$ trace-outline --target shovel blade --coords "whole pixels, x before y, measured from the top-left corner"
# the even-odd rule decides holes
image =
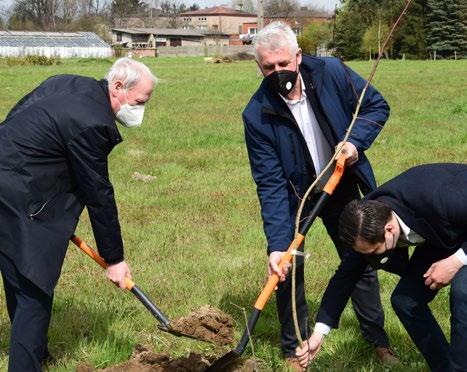
[[[232,350],[224,355],[220,358],[218,359],[210,366],[204,371],[209,372],[220,372],[225,370],[225,368],[231,364],[242,355],[235,350]]]

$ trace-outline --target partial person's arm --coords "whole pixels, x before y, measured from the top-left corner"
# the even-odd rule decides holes
[[[453,236],[457,236],[460,242],[459,247],[454,254],[433,264],[424,275],[426,285],[433,289],[438,289],[443,287],[449,285],[454,277],[461,268],[467,264],[467,194],[466,190],[467,176],[467,172],[464,171],[451,178],[445,185],[442,191],[439,193],[438,202],[443,213],[439,215],[444,219],[439,221],[452,232]]]
[[[442,260],[433,263],[423,276],[425,279],[425,284],[433,290],[441,288],[450,284],[452,280],[457,273],[465,264],[463,261],[465,261],[465,255],[462,249],[459,249],[459,251],[452,255]],[[458,257],[462,253],[462,260]]]
[[[87,207],[97,246],[99,253],[108,265],[107,275],[113,282],[118,283],[120,287],[124,288],[124,277],[131,277],[130,270],[124,260],[123,245],[116,203],[115,201],[113,187],[109,179],[107,157],[113,147],[105,126],[95,126],[82,131],[67,143],[67,153],[73,176],[83,201]]]
[[[300,365],[304,368],[317,356],[324,341],[325,336],[330,332],[331,328],[337,328],[340,317],[357,283],[363,274],[368,265],[361,254],[349,250],[345,254],[336,272],[329,282],[329,283],[322,298],[315,325],[312,335],[304,344],[297,348],[296,355],[299,360]]]
[[[343,255],[342,260],[333,276],[330,280],[326,289],[322,297],[320,306],[316,318],[316,323],[322,323],[332,328],[338,327],[340,317],[357,283],[360,279],[365,271],[368,265],[362,254],[349,249]]]
[[[359,151],[363,151],[369,148],[383,127],[389,116],[390,109],[388,104],[381,94],[370,84],[363,98],[358,117],[352,130],[348,141],[355,145]],[[341,92],[346,95],[346,98],[351,106],[349,109],[354,112],[358,102],[361,93],[367,81],[361,77],[351,69],[343,64],[339,63],[342,69],[338,72],[340,76],[337,80],[341,85]]]
[[[257,186],[257,191],[260,203],[264,229],[268,244],[268,254],[270,255],[269,266],[269,273],[276,272],[283,281],[286,270],[280,272],[276,264],[287,249],[293,236],[294,221],[291,220],[289,213],[288,187],[287,180],[284,175],[280,162],[275,150],[268,141],[255,131],[255,130],[244,116],[245,137],[249,158],[252,174]]]

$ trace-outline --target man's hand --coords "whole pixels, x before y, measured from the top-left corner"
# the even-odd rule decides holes
[[[268,275],[270,276],[274,273],[278,275],[279,277],[280,282],[284,282],[286,279],[287,274],[291,264],[287,262],[284,266],[282,271],[279,267],[279,264],[282,258],[285,254],[287,252],[275,251],[270,253],[269,257],[268,268]]]
[[[349,142],[344,142],[343,146],[339,153],[339,155],[345,155],[346,163],[347,167],[357,162],[358,160],[358,152],[356,146]],[[335,147],[338,148],[341,146],[343,142],[341,142]]]
[[[441,288],[450,284],[453,278],[459,270],[459,269],[463,267],[463,263],[454,255],[452,255],[444,259],[436,262],[431,265],[431,266],[423,276],[426,280],[425,279],[425,284],[433,290]]]
[[[318,332],[313,332],[312,336],[308,340],[304,342],[301,347],[297,347],[296,351],[296,355],[298,359],[299,363],[302,368],[306,368],[315,358],[320,349],[324,339],[324,335]]]
[[[117,285],[122,289],[126,288],[125,282],[125,278],[131,279],[131,273],[129,267],[124,260],[122,262],[108,266],[106,270],[106,274],[107,278]]]

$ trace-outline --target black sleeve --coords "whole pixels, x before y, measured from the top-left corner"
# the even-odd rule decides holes
[[[340,264],[336,272],[329,282],[321,301],[320,307],[316,318],[316,322],[321,322],[333,328],[338,327],[340,317],[357,283],[365,271],[368,264],[361,254],[349,249],[344,255]]]
[[[67,143],[68,156],[76,183],[81,196],[87,207],[99,253],[108,264],[118,263],[124,259],[122,238],[113,188],[109,179],[107,157],[113,146],[106,127],[91,127],[84,130]]]
[[[439,203],[445,211],[447,218],[447,223],[442,224],[451,230],[451,236],[456,236],[456,239],[459,243],[460,248],[467,254],[467,178],[467,167],[463,167],[463,170],[459,172],[449,179],[449,182],[444,183],[444,188],[438,193],[437,198],[444,200],[444,203]]]

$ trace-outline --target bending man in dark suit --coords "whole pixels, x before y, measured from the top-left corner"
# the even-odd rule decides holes
[[[295,349],[298,345],[292,321],[291,306],[291,282],[284,271],[279,270],[278,263],[293,239],[295,219],[299,202],[310,185],[332,157],[334,148],[344,138],[359,96],[366,82],[337,58],[315,58],[301,54],[294,32],[286,25],[276,22],[268,25],[258,33],[255,43],[256,61],[264,76],[263,82],[248,104],[243,113],[246,143],[253,177],[256,183],[266,237],[268,242],[269,271],[278,274],[282,281],[277,290],[277,308],[281,325],[281,346],[283,355],[293,368],[300,369],[295,358]],[[389,115],[389,106],[377,90],[370,86],[363,99],[361,111],[348,141],[342,144],[347,156],[346,163],[350,168],[320,215],[340,256],[345,249],[345,244],[339,240],[337,232],[338,218],[344,207],[349,201],[360,198],[359,188],[365,193],[377,187],[369,161],[364,154],[381,130]],[[396,360],[389,347],[389,341],[384,329],[384,316],[380,302],[378,282],[376,272],[370,268],[365,273],[352,296],[352,300],[364,338],[375,346],[378,355],[383,362],[392,362]],[[308,313],[303,280],[303,257],[297,257],[297,310],[302,336],[306,338]],[[307,216],[315,199],[310,197],[302,216]]]
[[[87,77],[72,75],[60,75],[49,78],[18,102],[0,126],[0,270],[2,274],[11,329],[9,352],[9,372],[41,371],[41,363],[48,358],[47,339],[54,289],[59,277],[69,240],[74,232],[83,208],[87,207],[99,253],[108,265],[106,272],[108,278],[124,289],[126,276],[131,278],[130,270],[124,259],[123,246],[113,188],[108,175],[107,157],[114,146],[122,141],[115,120],[127,127],[139,126],[143,120],[144,105],[150,98],[156,79],[147,67],[141,63],[124,58],[115,62],[105,79],[98,81]]]
[[[412,168],[386,183],[360,201],[349,203],[341,216],[339,229],[342,239],[355,248],[345,255],[339,268],[329,283],[321,302],[316,321],[337,328],[340,316],[357,282],[369,261],[373,267],[393,272],[401,276],[391,298],[393,308],[432,371],[446,372],[451,371],[467,371],[467,267],[467,164],[429,164]],[[449,344],[428,306],[440,288],[451,284],[450,302],[451,324],[451,343]],[[297,354],[303,367],[316,356],[325,337],[316,330]],[[409,259],[408,245],[417,245]]]

